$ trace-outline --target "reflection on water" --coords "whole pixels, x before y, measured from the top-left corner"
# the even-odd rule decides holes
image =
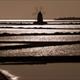
[[[36,48],[38,47],[34,48],[35,47],[31,48],[24,48],[20,49],[8,50],[1,50],[0,52],[0,56],[57,56],[55,55],[60,56],[71,55],[69,56],[74,55],[80,55],[80,44],[74,44],[76,45],[71,45],[57,46],[52,46],[44,47],[40,47]]]
[[[80,55],[80,44],[76,43],[77,44],[63,45],[58,45],[54,46],[54,45],[49,46],[51,45],[47,46],[41,46],[30,48],[26,47],[16,48],[11,50],[11,49],[0,50],[0,56],[41,56],[45,55],[43,56],[54,55]],[[15,46],[19,45],[17,46],[21,45],[19,46],[23,45],[24,47],[24,44],[26,43],[16,43],[14,41],[36,41],[34,42],[38,41],[43,42],[43,41],[52,42],[56,41],[57,42],[63,42],[67,41],[65,42],[74,41],[80,41],[80,35],[35,35],[37,36],[33,35],[21,35],[23,36],[17,35],[19,36],[0,36],[0,41],[3,41],[3,43],[1,43],[0,47],[3,46],[12,46],[17,45]],[[13,34],[17,33],[15,34],[30,33],[48,33],[63,32],[69,32],[71,33],[76,32],[80,32],[80,29],[76,29],[80,27],[80,25],[73,25],[75,26],[71,25],[49,25],[51,26],[42,25],[41,27],[46,28],[44,27],[58,28],[56,29],[25,29],[19,28],[21,29],[17,28],[0,28],[0,33],[15,33]],[[9,41],[13,41],[14,43],[8,43]],[[4,41],[8,41],[7,42],[5,45]],[[34,27],[36,26],[31,26],[30,24],[30,27]],[[24,26],[24,27],[28,27],[29,25],[28,26]],[[39,26],[35,25],[38,27],[40,27],[40,25]],[[27,45],[25,45],[25,46],[29,46]],[[62,28],[64,29],[59,29]]]
[[[0,41],[80,41],[80,35],[41,35],[33,36],[29,35],[31,36],[26,35],[24,36],[10,36],[0,37]]]
[[[76,32],[80,32],[80,29],[20,29],[14,28],[16,29],[12,28],[0,28],[0,33],[12,33],[10,34],[14,33],[18,34],[25,33],[49,33],[62,32],[72,32],[70,33]]]
[[[0,65],[0,69],[3,69],[8,71],[12,74],[16,75],[20,77],[19,80],[80,80],[80,63],[52,63],[54,64],[50,64],[36,65]],[[43,56],[54,55],[52,56],[58,55],[62,56],[63,55],[80,55],[80,44],[76,43],[78,44],[65,45],[47,46],[32,48],[25,48],[17,49],[19,48],[12,50],[11,49],[5,50],[0,50],[0,56],[41,56],[45,55]],[[8,41],[6,42],[13,41],[61,41],[59,42],[64,41],[80,41],[80,35],[54,35],[46,36],[48,35],[38,36],[30,36],[26,35],[28,36],[9,36],[1,37],[0,35],[0,41]],[[78,32],[76,31],[80,32],[80,30],[71,30],[71,29],[66,30],[62,30],[60,29],[61,30],[52,29],[54,30],[49,29],[51,30],[44,29],[46,30],[40,29],[42,30],[35,29],[37,30],[31,29],[9,29],[5,28],[7,29],[1,29],[0,27],[0,33],[35,33],[33,32],[38,33],[42,33],[46,32],[46,33],[63,32]],[[5,45],[9,46],[10,44],[10,46],[19,45],[23,45],[23,43],[0,43],[0,46],[7,46]],[[59,26],[56,27],[59,27],[60,26],[61,28],[60,24]],[[71,26],[66,26],[69,27]]]
[[[16,48],[13,50],[9,49],[11,50],[8,49],[7,51],[6,49],[0,50],[0,56],[45,56],[60,55],[80,55],[80,44],[76,43],[78,44],[64,45],[59,45],[53,46],[55,45],[51,46],[53,45],[49,46],[51,45],[47,46],[45,46],[45,45],[41,47],[38,46],[38,47],[27,48],[27,44],[25,48],[25,44],[26,43],[1,43],[0,47],[1,46],[7,46],[5,45],[10,46],[12,46],[17,45],[15,46],[20,45],[24,45],[23,47],[19,49],[17,48]],[[49,42],[51,41],[55,42],[54,41],[58,42],[56,41],[60,42],[64,41],[62,42],[69,41],[80,41],[80,35],[51,35],[45,36],[47,35],[43,35],[41,36],[10,36],[0,37],[0,41],[9,41],[7,42],[12,41],[41,41],[39,42],[43,41],[41,42],[45,41]]]

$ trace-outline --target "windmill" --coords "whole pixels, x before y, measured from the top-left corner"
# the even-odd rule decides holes
[[[43,21],[43,17],[44,11],[42,9],[44,8],[40,7],[39,10],[37,7],[36,11],[37,12],[33,14],[37,14],[37,22],[32,23],[34,24],[43,25],[43,24],[47,24],[48,23]]]
[[[44,11],[46,11],[41,5],[40,7],[36,7],[32,15],[35,16],[36,16],[37,19],[37,15],[40,11],[44,17],[45,14],[46,16],[46,12]]]

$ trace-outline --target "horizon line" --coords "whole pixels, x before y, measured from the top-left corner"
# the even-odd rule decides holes
[[[0,21],[37,21],[37,19],[0,19]],[[43,19],[43,21],[54,21],[54,19]]]
[[[9,22],[16,21],[14,22],[18,21],[22,21],[31,22],[29,21],[34,22],[38,20],[36,19],[0,19],[0,22],[7,21],[11,21]],[[62,20],[49,19],[43,19],[43,21],[51,22],[58,21],[64,21]],[[80,20],[64,20],[67,21],[80,21]]]

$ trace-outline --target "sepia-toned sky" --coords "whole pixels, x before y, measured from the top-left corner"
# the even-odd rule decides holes
[[[0,0],[0,19],[32,19],[36,18],[37,11],[41,9],[44,14],[44,18],[51,19],[58,17],[62,17],[73,16],[80,16],[80,0]]]

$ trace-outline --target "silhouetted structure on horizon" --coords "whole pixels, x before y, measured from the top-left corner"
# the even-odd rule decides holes
[[[48,23],[43,21],[43,16],[41,12],[40,10],[37,16],[37,22],[32,23],[34,24],[43,25]]]

